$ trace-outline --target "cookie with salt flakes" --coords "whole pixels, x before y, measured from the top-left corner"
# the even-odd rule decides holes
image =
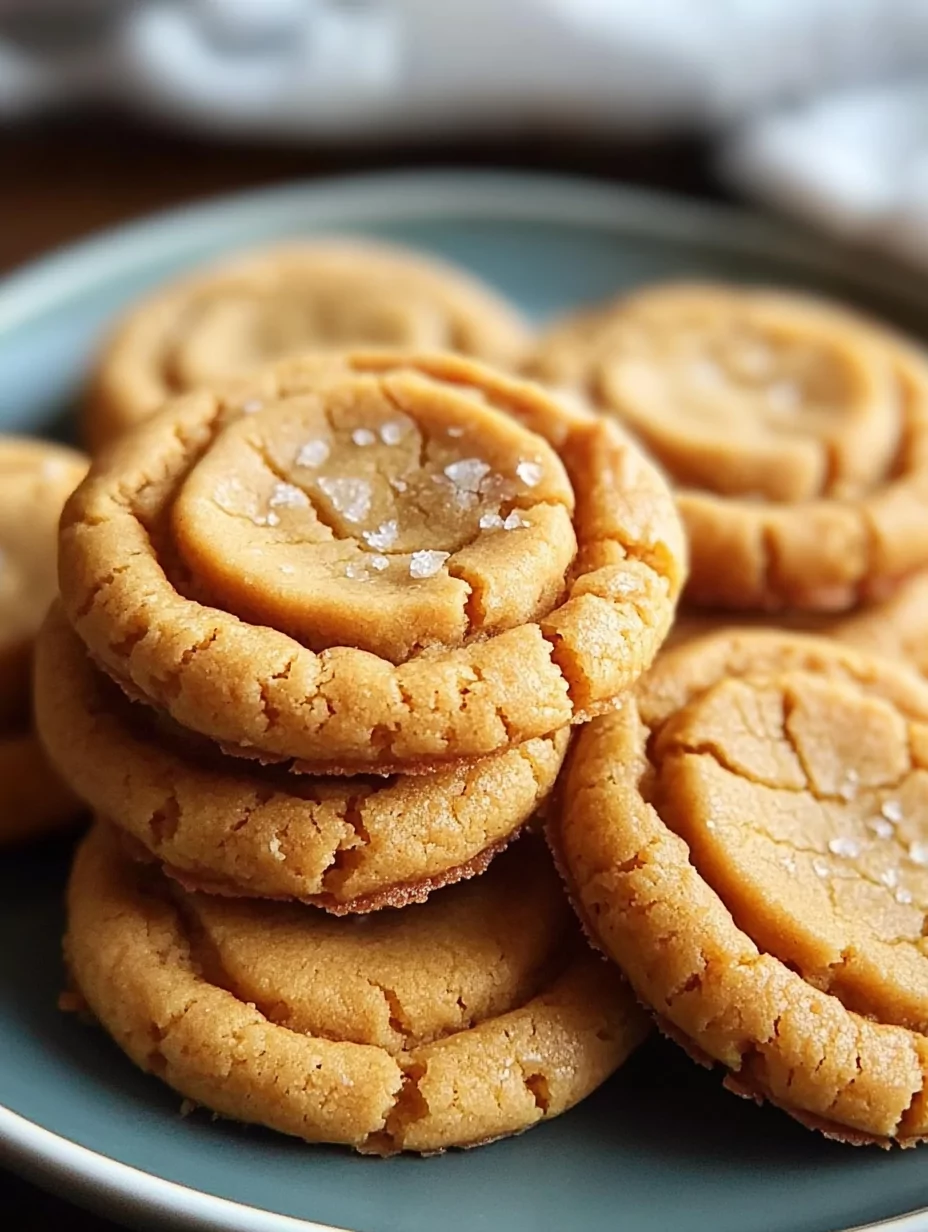
[[[904,576],[928,564],[928,365],[919,348],[881,326],[836,305],[786,291],[716,285],[670,284],[650,287],[557,324],[541,340],[527,370],[548,383],[582,390],[600,409],[624,422],[659,460],[673,481],[692,550],[688,601],[725,609],[840,611],[888,594]]]
[[[661,476],[614,423],[563,403],[537,386],[459,357],[388,352],[309,358],[277,366],[224,391],[194,393],[171,404],[103,457],[65,509],[60,542],[62,598],[70,620],[98,663],[130,692],[234,753],[291,763],[316,773],[415,772],[499,752],[606,711],[651,662],[668,628],[685,571],[685,548],[672,497]]]
[[[802,1122],[847,1140],[909,1145],[928,1136],[928,968],[922,927],[928,903],[928,686],[902,666],[817,637],[759,632],[724,632],[666,653],[615,714],[594,721],[577,737],[550,835],[575,903],[592,938],[623,967],[632,984],[670,1034],[701,1059],[722,1064],[735,1091],[777,1104]]]

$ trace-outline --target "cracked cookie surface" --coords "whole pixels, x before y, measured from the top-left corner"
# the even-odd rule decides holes
[[[83,646],[56,606],[38,638],[36,658],[36,722],[43,741],[63,777],[96,813],[107,817],[188,888],[225,894],[300,899],[337,913],[366,911],[423,900],[438,887],[480,873],[547,799],[567,748],[569,728],[470,765],[416,777],[312,779],[224,757],[204,741],[171,729],[146,708],[129,702],[117,687],[91,664]]]
[[[395,247],[352,241],[294,244],[234,259],[167,287],[132,309],[117,327],[97,363],[85,417],[85,434],[97,448],[149,415],[169,397],[302,351],[367,345],[455,351],[506,367],[516,364],[529,345],[529,328],[516,311],[490,288],[456,267]]]
[[[523,1130],[568,1108],[598,1086],[643,1039],[647,1025],[627,986],[578,939],[551,866],[538,840],[526,840],[475,881],[450,888],[422,906],[339,920],[309,907],[188,894],[123,856],[111,830],[99,823],[78,853],[69,886],[66,954],[72,978],[91,1010],[136,1064],[158,1075],[185,1096],[227,1117],[260,1123],[310,1141],[343,1143],[369,1153],[427,1152],[480,1143]]]
[[[881,593],[928,560],[928,368],[922,355],[880,326],[830,304],[793,294],[765,290],[674,284],[650,288],[557,325],[540,343],[529,372],[548,383],[583,390],[598,407],[618,417],[645,443],[673,478],[691,546],[690,600],[702,604],[744,608],[842,610]]]
[[[928,1136],[928,952],[924,935],[928,898],[928,687],[905,667],[818,638],[775,632],[727,632],[669,651],[629,696],[620,711],[590,724],[577,739],[564,776],[562,802],[550,836],[589,934],[624,968],[639,995],[687,1048],[726,1067],[734,1089],[777,1104],[799,1119],[848,1140],[908,1143]]]
[[[278,365],[221,394],[200,391],[171,404],[106,454],[67,506],[60,538],[60,588],[69,617],[96,660],[130,692],[169,712],[175,720],[241,754],[288,761],[315,772],[416,772],[501,751],[606,710],[651,662],[670,622],[686,565],[681,527],[665,482],[612,422],[563,404],[538,387],[461,358],[383,352],[309,358]]]

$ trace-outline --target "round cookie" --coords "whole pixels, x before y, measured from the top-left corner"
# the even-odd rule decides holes
[[[378,353],[314,357],[278,365],[222,394],[200,391],[170,404],[108,452],[66,507],[60,541],[60,586],[68,616],[98,662],[130,692],[234,753],[295,762],[311,772],[418,772],[508,749],[604,711],[646,669],[664,638],[684,575],[685,550],[671,495],[657,472],[611,421],[564,405],[538,387],[457,357]]]
[[[0,849],[43,837],[66,828],[78,818],[82,810],[81,803],[55,774],[38,739],[30,732],[0,737]]]
[[[741,1093],[772,1101],[805,1123],[851,1141],[912,1142],[928,1136],[928,963],[922,926],[928,906],[928,686],[902,666],[819,638],[787,633],[727,632],[666,653],[616,713],[592,722],[576,740],[564,777],[560,811],[550,833],[574,900],[592,938],[622,966],[639,995],[689,1051],[729,1069],[728,1084]]]
[[[254,1122],[312,1141],[342,1143],[368,1153],[427,1152],[478,1144],[518,1132],[566,1110],[602,1083],[644,1037],[646,1024],[628,989],[575,935],[556,879],[537,840],[526,840],[495,862],[486,876],[444,891],[425,904],[366,917],[341,919],[298,905],[184,894],[153,868],[128,861],[109,829],[99,825],[77,854],[69,889],[66,958],[79,995],[131,1059],[189,1098],[227,1117]]]
[[[48,442],[24,438],[0,436],[0,731],[22,727],[28,722],[32,640],[56,591],[56,542],[58,521],[64,502],[86,473],[87,461],[74,451]]]
[[[831,636],[864,649],[906,661],[923,675],[928,676],[928,571],[910,577],[888,598],[834,624],[830,630]]]
[[[488,287],[456,267],[398,248],[354,240],[293,244],[243,256],[198,273],[164,289],[135,307],[118,325],[98,360],[85,415],[85,435],[95,449],[141,421],[171,396],[306,350],[363,345],[452,350],[507,367],[519,362],[529,343],[529,329],[515,309]]]
[[[159,724],[153,712],[133,704],[90,663],[83,645],[55,606],[39,636],[36,655],[36,726],[62,776],[93,810],[114,822],[188,888],[224,893],[305,900],[341,915],[424,900],[437,887],[480,873],[547,799],[566,751],[569,728],[489,758],[428,776],[307,780],[276,769],[228,760],[205,742]]]
[[[884,593],[907,574],[928,564],[928,367],[921,353],[886,329],[836,306],[784,291],[674,284],[652,287],[553,327],[528,368],[538,379],[584,391],[598,407],[620,418],[645,444],[674,480],[692,551],[688,600],[712,606],[754,609],[843,610]]]
[[[706,608],[684,605],[677,609],[674,621],[661,649],[662,654],[681,644],[727,629],[755,629],[788,630],[803,633],[831,632],[834,622],[834,616],[823,613],[786,611],[775,613],[769,612],[755,613]]]

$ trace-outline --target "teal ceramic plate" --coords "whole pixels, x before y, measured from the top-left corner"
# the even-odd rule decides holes
[[[0,860],[0,1141],[8,1161],[35,1179],[131,1224],[267,1231],[323,1226],[366,1232],[703,1232],[827,1232],[876,1223],[899,1232],[928,1230],[928,1149],[887,1153],[827,1143],[776,1112],[746,1104],[721,1089],[719,1076],[698,1070],[670,1046],[654,1040],[622,1073],[572,1113],[514,1140],[437,1158],[376,1161],[195,1115],[181,1119],[178,1097],[131,1066],[102,1033],[59,1014],[61,894],[69,852],[55,846]],[[0,288],[0,427],[41,432],[60,426],[74,402],[99,332],[116,312],[151,284],[221,251],[288,236],[347,231],[399,240],[441,253],[474,269],[539,318],[653,278],[716,276],[807,286],[852,300],[916,332],[928,327],[928,295],[917,283],[826,246],[742,217],[602,186],[535,177],[443,174],[368,178],[280,189],[189,209],[105,235],[25,269]]]

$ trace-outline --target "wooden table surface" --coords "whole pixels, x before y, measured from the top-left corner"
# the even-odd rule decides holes
[[[178,203],[243,188],[352,171],[433,166],[474,166],[558,171],[667,189],[704,197],[723,196],[712,177],[705,151],[697,143],[677,142],[654,145],[619,145],[538,136],[515,143],[349,151],[211,143],[169,135],[105,116],[32,124],[0,131],[0,274],[50,249],[102,228]],[[0,1169],[0,1227],[26,1232],[115,1232],[115,1225],[79,1210]]]

